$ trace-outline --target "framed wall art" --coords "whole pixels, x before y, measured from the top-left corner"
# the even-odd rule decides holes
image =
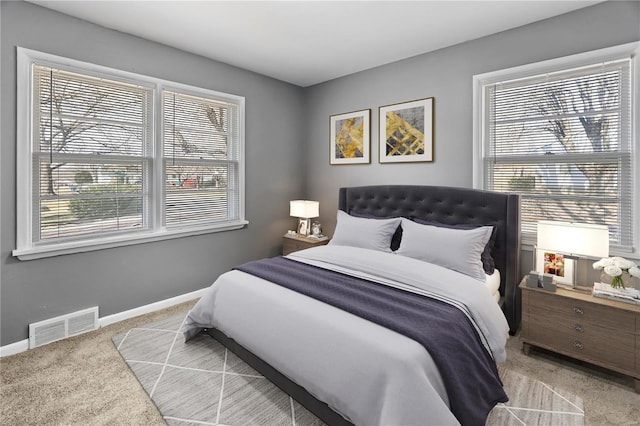
[[[536,271],[542,273],[554,275],[554,280],[560,285],[572,287],[574,274],[573,272],[574,264],[574,260],[565,257],[564,255],[547,250],[541,249],[536,249]]]
[[[428,162],[433,161],[433,145],[434,97],[419,100],[379,107],[379,163],[418,162]]]
[[[371,109],[363,110],[330,116],[330,164],[366,164],[370,163],[370,123]]]

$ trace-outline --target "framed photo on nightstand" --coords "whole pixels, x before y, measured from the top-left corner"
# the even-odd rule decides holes
[[[573,276],[574,260],[566,258],[565,256],[548,250],[540,249],[536,249],[536,272],[553,275],[556,283],[563,286],[573,287]]]
[[[299,223],[297,233],[300,235],[306,235],[307,233],[307,225],[308,221],[304,220],[300,220]]]

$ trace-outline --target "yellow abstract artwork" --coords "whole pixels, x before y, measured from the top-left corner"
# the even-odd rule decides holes
[[[337,127],[335,140],[336,148],[336,155],[340,158],[360,158],[363,156],[364,138],[364,125],[362,117],[355,117],[343,120],[339,120],[336,124]]]
[[[330,164],[366,164],[370,163],[370,125],[371,109],[357,111],[334,115],[330,116]]]
[[[385,151],[387,156],[409,155],[417,155],[424,154],[424,136],[423,132],[413,126],[394,112],[387,112],[386,117],[386,149]]]
[[[379,162],[384,163],[427,162],[433,161],[433,145],[434,97],[411,101],[379,107]]]

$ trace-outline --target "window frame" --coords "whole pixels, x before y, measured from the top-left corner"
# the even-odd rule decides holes
[[[245,97],[229,94],[85,62],[24,48],[17,46],[17,122],[16,167],[16,249],[11,253],[21,260],[27,260],[103,249],[231,230],[241,229],[249,223],[245,218]],[[33,237],[33,164],[34,146],[38,135],[34,135],[33,86],[32,68],[34,64],[47,66],[63,70],[146,86],[153,88],[151,152],[148,205],[149,211],[149,229],[110,234],[74,240],[34,242]],[[165,189],[164,162],[162,136],[162,116],[161,94],[163,90],[171,90],[230,103],[237,105],[238,133],[237,143],[238,157],[238,186],[239,210],[238,219],[185,227],[168,229],[163,224]]]
[[[618,247],[610,246],[611,255],[616,255],[640,258],[640,194],[640,161],[637,156],[640,151],[640,122],[637,117],[640,106],[640,67],[638,63],[638,55],[640,51],[640,41],[568,56],[480,74],[473,76],[473,161],[472,165],[473,187],[479,189],[486,189],[485,182],[486,173],[484,160],[487,153],[489,128],[485,125],[487,121],[485,86],[494,84],[500,81],[522,79],[534,76],[593,65],[594,63],[614,61],[631,57],[631,69],[629,74],[631,89],[631,121],[630,125],[631,137],[631,161],[632,173],[630,177],[632,189],[631,196],[632,200],[630,224],[631,228],[631,251]],[[535,245],[536,237],[535,233],[523,230],[521,234],[523,248],[531,249]]]

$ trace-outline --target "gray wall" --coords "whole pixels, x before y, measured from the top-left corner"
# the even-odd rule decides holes
[[[320,201],[321,222],[325,231],[331,232],[335,226],[335,213],[337,206],[337,189],[342,186],[378,184],[418,184],[472,187],[472,79],[473,75],[640,40],[640,2],[608,2],[543,21],[341,78],[309,88],[305,98],[308,105],[308,143],[306,160],[308,198]],[[380,164],[378,160],[378,107],[428,97],[435,97],[435,117],[434,162],[428,163]],[[371,108],[372,165],[329,165],[329,115]],[[525,265],[522,270],[529,272],[531,266]],[[520,258],[530,259],[530,252]]]
[[[24,2],[1,2],[1,157],[1,219],[0,256],[2,280],[1,294],[1,346],[28,338],[28,323],[98,305],[102,317],[207,287],[221,273],[246,260],[279,254],[282,233],[296,224],[288,215],[288,200],[304,197],[303,164],[292,160],[303,158],[303,148],[299,143],[304,133],[304,89],[95,25]],[[93,63],[246,97],[246,216],[250,223],[246,229],[30,261],[20,261],[11,255],[16,239],[15,187],[16,183],[16,45]]]

